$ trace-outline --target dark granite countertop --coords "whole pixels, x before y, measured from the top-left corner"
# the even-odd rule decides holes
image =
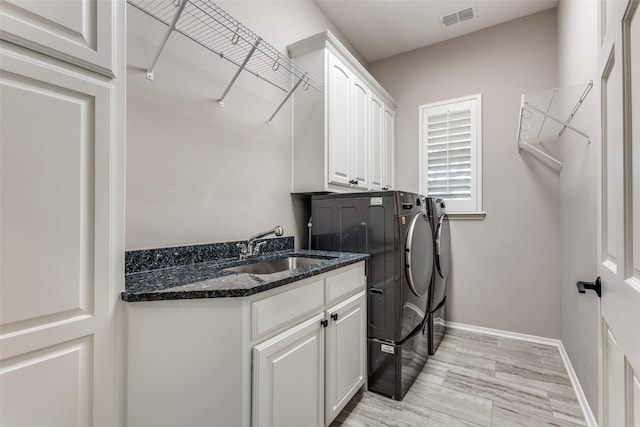
[[[237,259],[228,258],[217,260],[203,261],[148,270],[132,267],[130,272],[125,275],[125,290],[121,295],[123,300],[128,302],[229,297],[244,297],[268,290],[368,259],[371,255],[351,253],[287,249],[269,253],[253,259],[241,261]],[[298,256],[323,259],[323,261],[312,265],[270,274],[260,274],[238,273],[224,269],[234,266],[285,257],[288,256]]]

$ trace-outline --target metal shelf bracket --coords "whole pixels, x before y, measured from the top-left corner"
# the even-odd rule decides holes
[[[304,81],[309,78],[308,77],[308,73],[305,72],[305,74],[298,81],[289,92],[268,120],[267,124],[270,126],[274,117],[275,117],[280,110],[287,101],[293,94],[300,85]],[[309,88],[308,82],[303,86],[305,90]]]
[[[220,107],[224,107],[224,101],[229,91],[237,79],[241,72],[245,69],[247,64],[254,53],[263,39],[258,38],[249,52],[242,63],[238,68],[224,92],[218,102]],[[237,34],[233,37],[235,38],[238,37]],[[233,43],[234,38],[231,42]]]
[[[171,22],[164,35],[160,45],[154,56],[147,69],[147,77],[150,81],[154,79],[154,69],[157,62],[172,32],[176,29],[176,25],[179,19],[183,12],[188,0],[181,0],[178,4],[176,12],[171,21]]]

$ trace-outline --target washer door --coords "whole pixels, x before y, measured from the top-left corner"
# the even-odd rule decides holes
[[[447,277],[450,268],[451,248],[449,221],[445,213],[439,216],[436,234],[436,246],[435,261],[438,273],[442,279]]]
[[[405,264],[408,284],[411,290],[416,296],[421,297],[425,296],[428,291],[432,275],[434,254],[433,247],[433,235],[428,217],[423,213],[416,213],[412,219],[408,230],[405,249]]]

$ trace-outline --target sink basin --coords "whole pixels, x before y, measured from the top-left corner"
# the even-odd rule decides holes
[[[270,260],[226,268],[225,270],[241,273],[260,274],[268,274],[290,270],[323,262],[325,259],[301,257],[287,257]]]

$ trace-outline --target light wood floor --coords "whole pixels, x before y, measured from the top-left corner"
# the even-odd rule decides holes
[[[403,400],[397,401],[369,392],[358,393],[330,426],[416,426],[433,427],[466,426],[586,426],[585,420],[558,350],[554,347],[489,335],[468,332],[449,328],[446,336],[436,354],[431,357]]]

